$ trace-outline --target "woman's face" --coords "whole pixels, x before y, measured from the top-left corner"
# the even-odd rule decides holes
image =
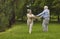
[[[31,10],[30,9],[29,13],[32,14]]]
[[[32,14],[32,11],[29,9],[26,11],[30,14]]]

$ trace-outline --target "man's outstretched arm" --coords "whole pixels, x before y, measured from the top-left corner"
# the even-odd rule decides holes
[[[42,12],[36,16],[39,16],[43,15],[45,11]]]

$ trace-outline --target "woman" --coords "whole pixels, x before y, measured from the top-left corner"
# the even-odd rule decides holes
[[[33,12],[29,9],[27,9],[27,13],[28,11],[27,16],[27,24],[29,27],[29,34],[31,34],[33,23],[33,21],[35,17],[32,13]]]

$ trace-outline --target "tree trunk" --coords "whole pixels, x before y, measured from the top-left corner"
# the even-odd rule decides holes
[[[58,14],[58,22],[60,22],[60,19]]]
[[[59,11],[57,16],[59,17],[57,17],[58,21],[58,24],[60,22],[59,13]]]

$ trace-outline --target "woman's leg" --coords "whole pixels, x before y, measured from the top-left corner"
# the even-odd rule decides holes
[[[31,35],[32,30],[33,22],[31,22],[29,28],[29,32]]]

